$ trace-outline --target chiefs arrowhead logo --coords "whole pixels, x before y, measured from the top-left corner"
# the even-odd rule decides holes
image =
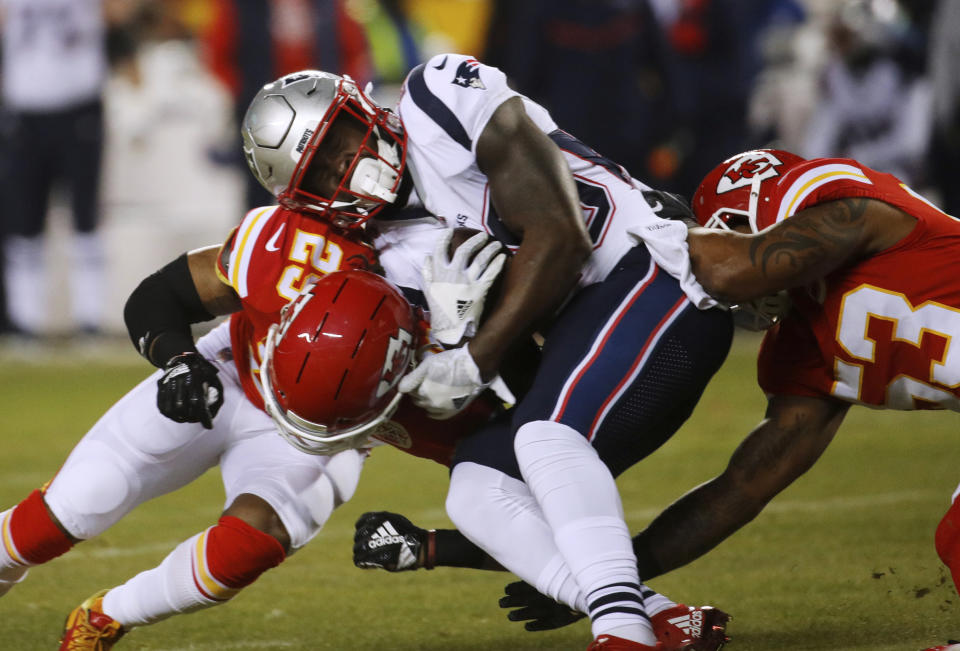
[[[390,338],[376,393],[377,398],[383,396],[395,386],[406,372],[409,366],[413,353],[412,343],[413,339],[413,334],[401,328]]]
[[[751,151],[735,158],[720,177],[716,190],[717,194],[721,194],[752,185],[756,179],[762,181],[779,175],[778,168],[783,165],[782,161],[769,151]]]

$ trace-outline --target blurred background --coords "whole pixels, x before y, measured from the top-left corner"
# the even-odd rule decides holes
[[[222,242],[249,207],[271,203],[244,167],[236,123],[259,86],[282,74],[302,68],[320,68],[374,83],[374,97],[391,106],[407,70],[439,52],[464,52],[505,71],[516,89],[545,105],[560,125],[652,186],[691,195],[704,174],[726,157],[751,147],[774,146],[807,156],[844,156],[895,174],[952,214],[960,214],[956,172],[960,170],[960,0],[0,0],[0,221],[3,243],[0,326],[7,342],[87,341],[123,335],[122,305],[140,279],[185,250]]]

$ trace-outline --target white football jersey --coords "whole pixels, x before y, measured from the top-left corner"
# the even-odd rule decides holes
[[[593,253],[580,276],[581,287],[604,280],[627,251],[641,241],[646,244],[656,262],[679,281],[690,299],[701,309],[715,304],[691,274],[686,238],[687,229],[682,223],[658,218],[640,192],[648,187],[631,177],[624,169],[558,128],[545,108],[510,89],[502,72],[465,55],[441,54],[410,71],[396,109],[407,134],[407,163],[418,196],[411,200],[422,203],[427,212],[444,217],[451,224],[485,231],[515,250],[521,241],[501,223],[490,201],[487,177],[480,171],[476,159],[476,143],[494,111],[509,98],[520,96],[532,121],[560,147],[574,177],[587,230],[593,243]]]
[[[0,11],[3,15],[2,32],[2,91],[5,104],[15,111],[55,111],[91,101],[99,97],[107,77],[107,65],[102,0],[0,0]]]

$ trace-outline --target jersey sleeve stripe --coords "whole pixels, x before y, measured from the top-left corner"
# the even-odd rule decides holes
[[[872,185],[872,181],[858,168],[848,165],[837,164],[820,166],[808,171],[795,180],[788,190],[784,193],[776,220],[777,223],[793,215],[805,199],[816,189],[828,183],[840,180],[849,180],[866,184]]]
[[[235,245],[230,257],[230,284],[242,299],[247,295],[247,274],[255,243],[272,213],[275,207],[267,207],[249,214],[240,225],[235,241]]]
[[[435,95],[430,91],[424,79],[424,70],[425,64],[421,64],[412,70],[408,77],[407,86],[409,94],[415,105],[439,126],[455,141],[467,150],[472,152],[472,141],[463,126],[451,110]]]

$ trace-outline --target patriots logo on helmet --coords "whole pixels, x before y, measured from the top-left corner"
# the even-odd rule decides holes
[[[311,78],[313,76],[309,73],[302,72],[296,73],[289,74],[280,79],[282,89],[283,88],[302,80]]]
[[[479,76],[479,63],[474,59],[467,59],[458,66],[455,76],[451,83],[467,88],[471,88],[485,90],[486,88]]]
[[[755,179],[762,181],[779,175],[778,167],[784,164],[771,151],[758,151],[738,155],[720,177],[716,191],[718,195],[735,190],[739,188],[751,186]]]

